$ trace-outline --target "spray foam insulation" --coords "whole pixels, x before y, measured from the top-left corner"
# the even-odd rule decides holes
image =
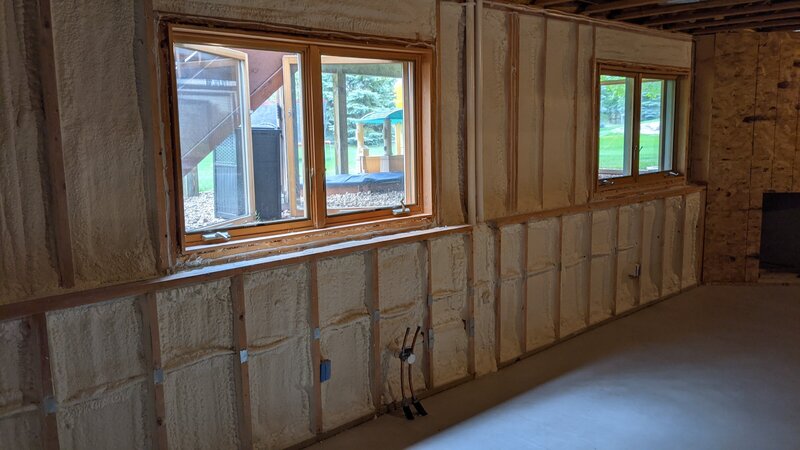
[[[26,320],[8,320],[0,323],[0,392],[0,433],[4,445],[16,449],[40,448],[39,435],[39,420],[38,405],[32,403],[36,391],[34,383],[37,378],[36,362],[32,360],[35,342],[30,326]]]
[[[40,435],[39,412],[35,410],[31,410],[9,415],[4,415],[0,414],[0,435],[3,439],[3,448],[19,450],[33,450],[42,448]]]
[[[616,275],[614,269],[617,235],[617,208],[595,211],[592,213],[591,262],[590,304],[589,311],[589,323],[593,324],[613,316],[615,298],[614,285]]]
[[[405,329],[410,326],[412,334],[416,327],[424,325],[426,310],[426,258],[426,247],[421,243],[413,243],[378,249],[379,287],[379,303],[381,314],[381,327],[380,340],[383,389],[383,404],[400,400],[400,362],[397,356],[401,348]],[[420,336],[414,349],[417,359],[412,368],[414,387],[421,392],[426,388],[422,369],[425,364],[424,337]]]
[[[55,60],[58,77],[59,105],[74,265],[78,284],[91,285],[156,276],[155,253],[150,231],[154,218],[155,205],[149,208],[144,175],[152,171],[145,163],[145,155],[152,150],[144,147],[145,138],[133,54],[137,42],[135,9],[126,1],[84,0],[57,0],[51,2],[52,10]]]
[[[636,266],[640,263],[640,257],[642,230],[642,208],[640,204],[632,204],[619,207],[617,253],[616,312],[620,313],[628,310],[635,306],[639,297],[639,286],[640,278],[635,277]]]
[[[321,332],[321,358],[331,360],[332,367],[330,379],[322,384],[323,430],[327,431],[369,414],[373,409],[370,381],[371,322],[367,307],[367,278],[366,253],[356,253],[347,256],[323,259],[318,262],[317,273],[319,313]]]
[[[168,442],[172,448],[214,449],[233,449],[239,447],[237,428],[238,419],[235,406],[234,365],[239,363],[237,355],[220,355],[199,361],[167,374],[164,391]]]
[[[575,124],[575,191],[574,204],[583,204],[587,202],[589,197],[589,183],[591,167],[591,158],[592,152],[591,148],[594,137],[593,117],[594,59],[594,25],[579,23],[577,33],[577,64]]]
[[[663,235],[665,214],[663,198],[643,203],[642,262],[640,284],[640,303],[643,304],[651,302],[660,298],[663,273]]]
[[[559,218],[550,218],[542,220],[528,222],[527,281],[527,340],[526,344],[528,351],[551,342],[555,339],[555,329],[554,322],[555,312],[558,307],[557,286],[558,277],[557,273],[561,255],[559,251]]]
[[[664,243],[664,250],[662,284],[662,295],[665,296],[678,292],[681,288],[682,258],[683,244],[684,240],[683,235],[684,219],[683,198],[679,196],[674,197],[669,197],[665,199]]]
[[[466,329],[468,296],[467,275],[467,249],[464,235],[450,235],[430,241],[431,261],[431,292],[433,297],[432,314],[432,325],[435,335],[435,344],[433,348],[433,385],[439,386],[462,378],[468,374],[467,362],[468,338]]]
[[[497,370],[495,354],[495,270],[494,232],[490,227],[484,224],[479,224],[473,228],[473,264],[474,268],[475,336],[474,335],[476,373],[480,375],[492,372]]]
[[[576,23],[571,21],[548,19],[546,30],[546,48],[545,80],[543,153],[544,175],[543,181],[544,195],[544,208],[549,209],[569,206],[573,183],[575,140],[576,63],[578,28]]]
[[[700,212],[703,206],[702,203],[701,193],[688,194],[685,199],[686,206],[685,211],[684,233],[682,267],[682,288],[690,287],[697,284],[697,244]]]
[[[589,263],[591,230],[589,217],[589,213],[582,213],[562,217],[562,250],[561,254],[562,264],[560,310],[560,336],[566,336],[585,327],[589,296]]]
[[[210,283],[188,286],[157,293],[159,331],[160,335],[162,363],[164,368],[170,369],[204,357],[221,352],[232,351],[233,346],[232,317],[232,308],[230,296],[230,280],[226,279]]]
[[[439,70],[449,76],[441,77],[439,86],[441,90],[439,122],[441,144],[440,185],[440,218],[443,225],[453,225],[465,223],[465,179],[465,113],[465,60],[466,18],[462,4],[445,2],[440,4]]]
[[[508,119],[509,91],[507,70],[508,64],[508,47],[507,16],[503,11],[485,10],[483,20],[482,44],[484,61],[482,65],[483,87],[483,111],[481,112],[483,137],[482,148],[484,165],[482,166],[483,180],[484,215],[486,219],[507,216],[504,200],[507,194],[508,166],[507,149],[509,145],[508,138]]]
[[[518,97],[525,100],[518,103],[518,118],[520,125],[518,129],[518,147],[525,150],[518,153],[518,173],[539,174],[541,167],[542,141],[541,143],[544,86],[544,78],[541,69],[544,65],[545,43],[544,34],[545,30],[544,17],[540,16],[521,14],[519,18],[519,58]],[[523,176],[518,178],[518,214],[542,209],[540,185],[536,176]]]
[[[601,26],[596,26],[596,58],[600,59],[631,62],[632,63],[658,65],[668,61],[670,66],[689,68],[692,62],[692,41],[685,39],[673,39],[663,36],[647,35],[639,32],[623,30]]]
[[[250,395],[254,446],[260,449],[283,448],[311,437],[310,418],[310,400],[313,387],[309,315],[310,298],[308,265],[303,264],[284,267],[245,275],[245,311],[248,341],[249,359]]]
[[[127,382],[142,380],[147,370],[143,356],[141,316],[137,310],[135,298],[127,298],[93,305],[52,312],[47,315],[53,381],[56,399],[61,402],[84,398]]]
[[[6,237],[0,251],[0,305],[58,288],[58,278],[53,259],[48,249],[49,243],[45,209],[45,183],[41,175],[44,168],[42,156],[42,144],[37,127],[42,118],[36,86],[39,81],[29,78],[37,64],[36,55],[31,53],[28,48],[34,45],[24,23],[35,23],[37,16],[36,3],[5,1],[0,8],[0,51],[4,62],[0,67],[0,126],[0,210],[15,212],[0,215],[0,235]]]
[[[311,0],[274,0],[267,3],[248,0],[208,0],[200,2],[189,2],[182,0],[154,0],[153,4],[154,10],[219,18],[244,20],[254,23],[299,26],[313,29],[396,37],[432,41],[436,33],[436,2],[432,0],[411,0],[400,2],[378,2],[371,0],[342,0],[334,2],[322,2]]]
[[[150,417],[151,406],[146,382],[140,378],[137,382],[128,384],[123,387],[109,391],[89,399],[59,405],[57,417],[60,449],[112,448],[117,449],[136,449],[149,448],[151,441],[148,425],[154,418]]]
[[[525,261],[523,261],[523,239],[524,225],[519,224],[505,226],[500,229],[501,237],[500,265],[501,285],[501,321],[502,325],[500,331],[500,361],[504,362],[516,358],[526,350],[522,348],[523,318],[524,307],[523,290]]]

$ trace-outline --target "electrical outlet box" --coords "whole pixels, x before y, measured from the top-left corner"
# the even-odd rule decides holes
[[[320,362],[320,382],[328,381],[331,377],[331,360],[326,359]]]

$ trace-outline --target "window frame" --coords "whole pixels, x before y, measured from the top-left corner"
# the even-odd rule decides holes
[[[679,148],[679,121],[684,119],[688,106],[681,103],[682,94],[688,79],[689,69],[663,66],[644,66],[612,61],[597,61],[594,79],[594,109],[592,159],[594,168],[592,173],[593,179],[594,193],[599,194],[623,190],[640,188],[644,189],[685,182],[685,175],[681,170],[681,159],[686,157],[686,147]],[[630,154],[631,175],[610,178],[611,182],[603,182],[599,177],[600,141],[601,75],[630,77],[634,79],[632,134]],[[642,84],[643,79],[674,81],[673,109],[671,129],[672,159],[671,169],[640,174],[639,170],[641,122]],[[662,148],[666,139],[666,133],[661,133],[660,139]],[[662,102],[662,112],[666,107],[667,102]]]
[[[398,219],[407,218],[414,228],[418,228],[421,220],[433,220],[433,145],[433,111],[434,93],[433,53],[429,46],[400,45],[290,35],[265,31],[248,31],[224,27],[214,28],[176,23],[166,23],[162,56],[162,87],[166,100],[162,106],[167,147],[168,183],[172,186],[174,219],[172,224],[178,255],[220,246],[234,246],[240,243],[251,244],[261,238],[275,247],[275,237],[301,235],[307,240],[313,240],[316,234],[325,234],[326,230],[346,234],[348,228],[359,229],[365,225],[381,226],[380,221],[387,221],[386,228],[396,232]],[[216,240],[203,239],[202,235],[212,230],[186,231],[185,222],[176,77],[174,44],[205,45],[296,53],[300,59],[301,86],[298,90],[302,97],[303,118],[297,129],[303,129],[304,143],[303,167],[306,197],[306,218],[275,221],[263,224],[214,230],[227,232],[230,237]],[[413,77],[407,84],[412,87],[413,135],[413,180],[409,180],[416,195],[414,205],[408,205],[408,213],[396,215],[392,207],[328,216],[325,184],[324,111],[322,105],[322,55],[393,60],[412,63],[413,69],[409,71]]]

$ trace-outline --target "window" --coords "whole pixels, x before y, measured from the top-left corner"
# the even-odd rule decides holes
[[[426,214],[430,212],[429,180],[422,180],[429,173],[430,133],[422,124],[422,117],[430,118],[430,51],[422,49],[352,46],[274,36],[219,33],[175,27],[169,28],[171,48],[170,79],[172,118],[178,197],[179,225],[185,247],[240,238],[316,229],[393,217]]]
[[[675,152],[676,93],[680,78],[678,74],[652,73],[600,64],[597,91],[598,95],[597,172],[598,188],[606,188],[612,186],[655,181],[669,177],[681,176],[675,170]]]

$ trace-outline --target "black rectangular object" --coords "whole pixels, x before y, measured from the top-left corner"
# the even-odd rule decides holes
[[[761,246],[759,256],[760,268],[773,271],[783,272],[800,273],[800,193],[765,193],[763,197],[762,212]]]
[[[272,220],[281,219],[281,157],[280,153],[282,133],[280,129],[260,128],[252,128],[254,186],[256,214],[260,220]]]

